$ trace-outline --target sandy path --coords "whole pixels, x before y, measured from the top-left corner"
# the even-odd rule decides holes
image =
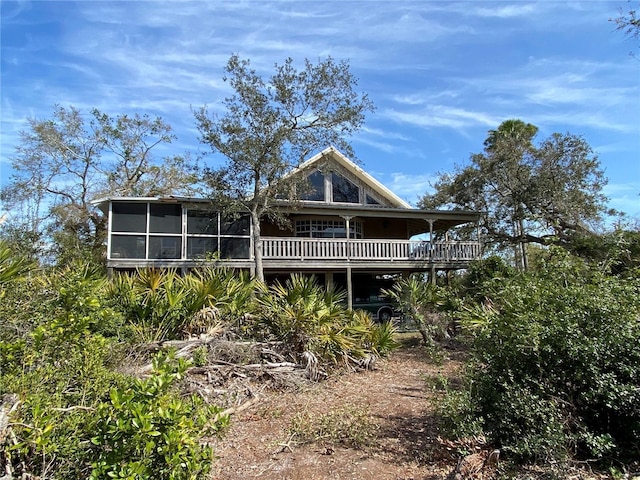
[[[215,449],[218,459],[214,467],[214,480],[237,480],[251,478],[289,480],[335,479],[442,479],[456,461],[436,440],[437,435],[432,407],[441,394],[426,379],[454,375],[461,364],[455,360],[448,360],[439,366],[428,361],[422,348],[411,343],[393,354],[389,359],[378,362],[375,370],[344,375],[307,388],[300,392],[267,392],[256,406],[233,417],[230,428],[224,438],[216,442]],[[300,412],[313,417],[337,410],[368,412],[367,420],[377,427],[370,430],[375,436],[368,446],[355,448],[329,443],[314,443],[300,444],[297,437],[291,438],[289,430],[293,416]]]

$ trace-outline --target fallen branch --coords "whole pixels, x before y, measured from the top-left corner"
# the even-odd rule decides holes
[[[253,396],[252,398],[236,407],[231,407],[215,415],[211,422],[215,422],[219,421],[223,417],[238,413],[245,410],[253,405],[258,402],[260,396]]]
[[[78,405],[78,406],[63,407],[57,408],[52,408],[52,410],[62,412],[68,412],[76,410],[95,411],[96,409],[92,407]]]
[[[142,348],[154,352],[166,348],[173,348],[180,350],[188,347],[192,349],[198,346],[209,344],[218,339],[218,336],[204,335],[183,340],[170,340],[151,342],[142,345]]]

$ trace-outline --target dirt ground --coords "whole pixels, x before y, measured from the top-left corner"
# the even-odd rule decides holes
[[[442,394],[441,385],[455,380],[463,361],[461,351],[444,349],[444,362],[436,363],[429,360],[424,348],[419,346],[417,335],[405,334],[402,347],[387,359],[378,360],[373,371],[363,371],[331,376],[323,382],[304,386],[293,392],[262,391],[251,407],[232,416],[230,427],[222,438],[216,441],[214,446],[217,457],[212,478],[219,480],[237,480],[251,478],[287,480],[340,479],[418,479],[445,479],[457,464],[457,453],[439,441],[434,406]],[[324,436],[313,426],[328,417],[334,431]],[[340,437],[341,432],[347,440],[369,435],[368,441],[354,446]]]

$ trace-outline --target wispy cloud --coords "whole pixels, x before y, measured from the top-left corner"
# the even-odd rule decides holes
[[[387,184],[389,188],[410,204],[415,205],[427,191],[432,190],[432,185],[436,178],[431,175],[409,175],[397,172],[391,174],[391,180]]]
[[[480,151],[487,132],[507,118],[521,118],[540,127],[541,135],[556,131],[582,134],[599,152],[615,184],[623,184],[630,171],[640,177],[629,165],[640,158],[640,113],[633,106],[640,103],[640,62],[628,59],[623,36],[616,36],[608,19],[617,14],[614,2],[483,2],[369,1],[347,2],[243,1],[210,2],[194,1],[168,2],[146,1],[54,2],[10,2],[2,5],[2,164],[17,141],[26,116],[49,118],[53,104],[74,105],[86,112],[95,107],[112,115],[137,112],[163,116],[176,130],[180,150],[198,144],[192,110],[206,104],[215,112],[230,92],[228,84],[222,81],[224,66],[232,52],[248,59],[259,74],[267,75],[290,55],[299,66],[306,57],[313,61],[328,56],[348,60],[354,74],[360,79],[358,89],[364,90],[378,107],[352,141],[365,166],[381,173],[381,181],[412,202],[428,189],[423,180],[468,158],[469,153]]]
[[[471,9],[467,11],[467,14],[482,17],[494,17],[504,19],[510,19],[515,17],[532,16],[530,15],[536,11],[536,4],[530,4],[518,3],[520,4],[504,5],[498,4],[491,8],[483,7],[478,7],[474,8],[471,4]]]
[[[492,127],[500,123],[500,119],[484,112],[477,112],[444,105],[430,105],[425,108],[418,111],[409,112],[390,109],[384,111],[383,115],[387,118],[397,122],[410,124],[414,126],[426,128],[437,127],[445,127],[458,130],[477,125]]]

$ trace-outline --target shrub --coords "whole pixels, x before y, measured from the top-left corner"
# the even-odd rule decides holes
[[[289,346],[294,354],[300,356],[303,352],[308,351],[320,356],[323,360],[332,362],[347,361],[352,358],[363,357],[370,353],[384,354],[395,346],[389,337],[393,335],[392,327],[379,327],[374,325],[369,315],[363,312],[349,312],[345,307],[345,291],[326,290],[318,285],[315,278],[301,275],[293,275],[283,284],[277,283],[269,287],[264,287],[258,299],[258,303],[261,308],[260,321],[271,335]]]
[[[439,309],[445,305],[446,299],[445,289],[434,284],[427,282],[419,276],[413,275],[395,283],[392,288],[383,290],[383,294],[387,296],[392,300],[403,315],[413,320],[422,337],[424,345],[432,348],[436,340],[447,337],[448,318],[439,313]]]
[[[16,443],[1,446],[0,457],[16,474],[35,475],[40,477],[65,479],[86,478],[89,470],[87,446],[96,405],[101,401],[107,399],[111,388],[127,384],[129,380],[106,366],[111,362],[112,343],[97,334],[76,338],[73,345],[60,342],[61,330],[57,329],[55,334],[58,338],[49,342],[42,339],[38,344],[47,346],[42,350],[36,350],[30,343],[24,347],[18,366],[0,377],[0,393],[13,394],[20,403],[18,408],[11,415],[11,427]],[[54,354],[54,345],[58,346],[58,351]]]
[[[211,467],[212,455],[211,447],[201,442],[203,436],[214,433],[226,425],[229,417],[221,417],[218,407],[206,406],[197,395],[181,398],[173,389],[186,370],[187,364],[181,359],[177,360],[162,353],[153,359],[153,375],[145,379],[138,379],[127,389],[111,389],[110,400],[99,405],[96,412],[95,433],[90,442],[94,445],[91,480],[112,478],[149,479],[169,479],[173,480],[205,478]]]
[[[143,341],[153,341],[177,338],[195,330],[205,330],[221,318],[230,324],[250,309],[255,286],[246,274],[236,274],[230,269],[205,267],[185,276],[180,276],[175,270],[149,269],[140,269],[134,275],[122,274],[114,278],[110,288],[110,298],[114,306],[127,319],[137,338]],[[217,315],[197,315],[204,309]]]
[[[187,301],[193,299],[185,287],[183,280],[175,270],[149,269],[139,269],[134,275],[120,274],[115,277],[110,286],[110,295],[114,308],[118,309],[128,321],[138,340],[145,342],[177,338],[186,320],[202,307],[206,299],[197,300],[193,302]]]
[[[154,361],[155,370],[151,377],[141,380],[116,372],[116,366],[122,363],[122,344],[117,343],[123,318],[104,301],[105,279],[100,271],[90,266],[78,264],[32,276],[20,282],[13,275],[7,285],[4,301],[0,303],[1,332],[14,332],[0,340],[0,398],[7,398],[9,407],[13,406],[8,425],[11,441],[0,444],[0,463],[10,476],[29,478],[75,479],[80,478],[110,478],[114,475],[124,478],[203,478],[210,466],[211,449],[200,443],[201,436],[222,427],[226,421],[215,407],[208,407],[195,397],[182,397],[176,386],[187,365],[163,356]]]
[[[462,295],[479,302],[483,301],[487,296],[491,296],[495,285],[499,289],[502,282],[517,275],[517,271],[502,258],[498,256],[494,255],[484,259],[476,260],[471,263],[466,273],[462,278],[461,285]]]
[[[637,278],[608,277],[559,251],[555,251],[540,271],[503,280],[501,289],[492,289],[491,304],[467,307],[463,325],[475,334],[472,370],[468,379],[467,414],[456,413],[463,418],[470,415],[482,420],[484,431],[496,442],[523,460],[553,460],[575,455],[592,458],[621,457],[638,452],[640,433],[640,284]]]

